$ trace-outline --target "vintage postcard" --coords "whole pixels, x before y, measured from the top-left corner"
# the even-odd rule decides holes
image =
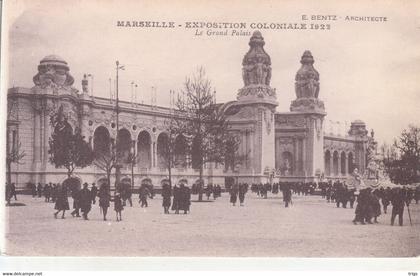
[[[4,224],[1,254],[5,256],[142,257],[313,257],[319,258],[354,257],[392,257],[416,259],[420,252],[420,77],[420,5],[418,1],[173,1],[16,0],[2,2],[2,138],[2,191],[5,195],[2,210]]]

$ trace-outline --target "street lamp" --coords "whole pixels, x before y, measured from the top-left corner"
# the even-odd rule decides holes
[[[119,74],[119,70],[125,70],[124,66],[119,64],[119,62],[117,59],[116,64],[116,107],[115,105],[116,111],[116,141],[115,152],[116,162],[115,167],[116,173],[115,171],[116,176],[115,183],[115,189],[119,188],[120,177],[121,173],[120,168],[121,170],[121,166],[119,163],[118,148],[119,144],[118,142],[119,122],[119,85],[118,80]]]

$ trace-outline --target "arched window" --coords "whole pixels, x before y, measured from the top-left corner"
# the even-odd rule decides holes
[[[175,164],[173,164],[177,167],[182,168],[186,167],[187,161],[187,145],[185,137],[182,135],[178,135],[175,140],[175,146],[174,150],[175,158]]]
[[[137,163],[140,168],[151,168],[151,138],[150,134],[146,131],[141,131],[138,136],[137,143]]]
[[[117,142],[117,151],[118,155],[117,156],[119,161],[123,163],[130,163],[130,155],[132,147],[131,135],[129,131],[128,130],[123,128],[118,131]]]
[[[94,133],[93,146],[93,150],[96,158],[97,158],[101,155],[109,155],[111,150],[110,143],[110,136],[109,132],[106,127],[101,126],[97,128],[96,129]]]
[[[351,173],[352,173],[355,167],[354,164],[354,159],[353,154],[351,151],[348,155],[348,172]]]
[[[345,152],[341,152],[341,156],[340,160],[341,164],[341,172],[339,172],[343,175],[347,174],[346,173],[346,156]]]
[[[157,167],[162,168],[160,169],[165,169],[167,168],[168,148],[169,144],[168,146],[169,139],[167,134],[165,133],[160,133],[157,140]]]
[[[325,160],[325,175],[326,175],[330,176],[331,174],[331,167],[330,167],[331,154],[329,150],[328,149],[325,153],[324,162]]]

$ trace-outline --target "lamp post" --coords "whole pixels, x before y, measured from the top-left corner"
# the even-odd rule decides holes
[[[116,111],[116,129],[115,158],[116,158],[115,165],[115,171],[116,169],[115,176],[115,186],[116,190],[115,191],[119,188],[120,177],[121,173],[120,168],[121,170],[121,166],[119,163],[118,147],[119,147],[118,135],[119,129],[119,77],[119,70],[125,70],[124,66],[120,65],[118,59],[116,62],[116,107],[115,105]]]

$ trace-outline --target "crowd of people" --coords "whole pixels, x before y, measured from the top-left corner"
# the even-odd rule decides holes
[[[342,182],[338,181],[332,182],[333,181],[319,183],[319,187],[321,191],[321,197],[326,199],[328,202],[335,203],[337,207],[341,207],[346,208],[348,202],[351,208],[353,208],[356,201],[357,205],[355,209],[355,217],[352,222],[355,224],[369,224],[378,223],[378,217],[383,213],[387,213],[389,205],[392,205],[391,225],[394,225],[395,218],[398,216],[400,226],[403,226],[403,215],[405,206],[409,207],[410,204],[414,199],[417,205],[420,198],[420,188],[414,189],[410,189],[406,187],[398,187],[390,188],[378,187],[374,189],[370,187],[364,187],[357,191],[355,187],[349,187],[346,182]]]
[[[373,189],[368,187],[358,190],[353,186],[349,187],[346,182],[332,181],[315,183],[289,182],[257,184],[235,183],[226,187],[229,194],[229,201],[234,207],[239,202],[239,206],[244,206],[245,197],[249,189],[263,199],[268,199],[268,191],[277,196],[281,191],[285,207],[289,207],[293,203],[291,194],[300,195],[314,195],[316,191],[320,192],[321,197],[329,203],[335,203],[337,208],[355,207],[355,213],[354,224],[369,224],[378,223],[378,218],[382,212],[386,214],[388,210],[388,206],[392,205],[391,224],[393,226],[397,215],[399,225],[403,226],[403,218],[404,208],[414,200],[417,205],[420,198],[420,188],[414,189],[396,187],[391,189],[380,187]],[[81,217],[85,220],[89,220],[88,215],[97,200],[104,220],[107,220],[108,209],[113,201],[117,221],[122,221],[122,212],[128,203],[131,208],[133,204],[132,197],[134,191],[129,183],[121,183],[112,196],[108,184],[102,184],[98,190],[94,182],[89,190],[88,183],[84,183],[82,189],[49,182],[45,185],[29,183],[27,187],[33,197],[45,197],[45,202],[52,202],[56,211],[53,216],[57,219],[61,212],[61,218],[65,219],[65,212],[70,209],[68,198],[69,194],[73,200],[72,210],[70,214],[74,217]],[[184,214],[190,213],[191,199],[191,194],[197,194],[199,190],[198,184],[193,184],[191,190],[183,179],[173,186],[165,179],[162,183],[162,206],[166,215],[171,211],[178,215],[182,210]],[[155,197],[155,191],[151,183],[142,183],[138,189],[139,203],[142,208],[148,208],[148,198]],[[209,184],[205,187],[201,187],[208,201],[212,195],[214,200],[222,195],[221,186]],[[13,197],[17,201],[16,187],[14,183],[6,184],[6,200],[8,205]]]

